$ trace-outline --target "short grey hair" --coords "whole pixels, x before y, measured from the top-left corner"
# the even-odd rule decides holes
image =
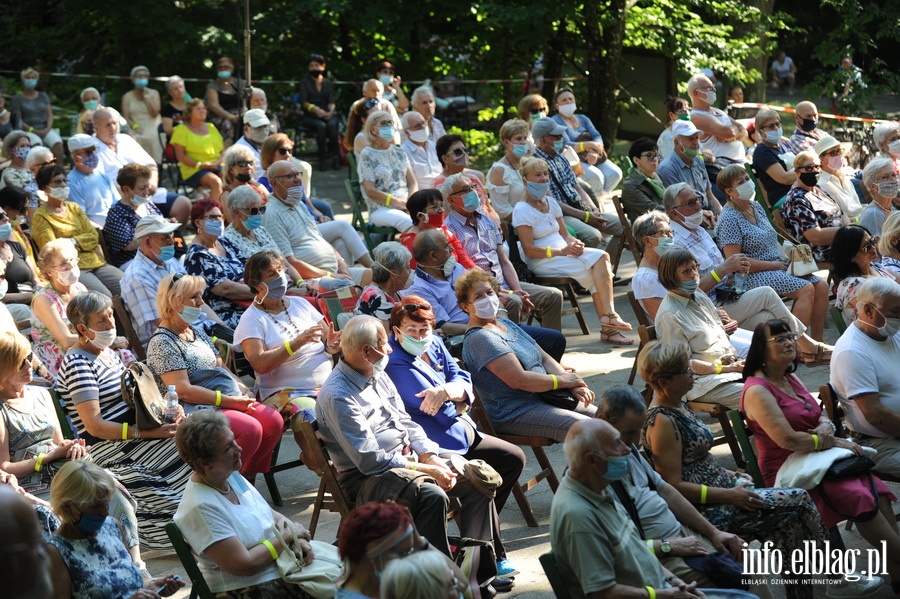
[[[882,256],[889,256],[895,258],[900,258],[900,253],[897,248],[900,243],[900,212],[895,211],[887,218],[882,227],[882,231],[878,245],[878,249]]]
[[[873,136],[873,141],[879,146],[885,142],[889,134],[899,129],[900,129],[900,124],[896,121],[890,121],[888,122],[883,122],[874,127],[872,134]]]
[[[431,94],[434,98],[434,93],[433,89],[429,86],[424,85],[415,89],[412,93],[409,99],[412,106],[415,106],[419,101],[422,95],[426,93]]]
[[[70,301],[66,309],[66,315],[70,323],[71,328],[75,331],[78,324],[88,326],[88,321],[90,316],[105,310],[112,306],[111,298],[96,291],[89,291],[86,293],[78,295]]]
[[[246,146],[237,144],[234,144],[225,151],[223,158],[224,162],[224,172],[226,173],[237,164],[237,162],[242,160],[256,162],[256,158],[251,149]]]
[[[453,192],[453,187],[463,179],[471,180],[471,178],[463,172],[459,172],[447,177],[442,184],[440,190],[444,200],[447,200]]]
[[[249,185],[240,185],[228,194],[226,201],[229,211],[233,214],[235,210],[245,211],[251,207],[258,207],[262,202],[259,194],[254,188]]]
[[[653,210],[642,215],[633,223],[633,234],[636,241],[643,248],[645,238],[654,236],[658,230],[660,225],[670,223],[669,217],[661,211],[657,210]]]
[[[25,166],[29,169],[39,161],[46,157],[53,157],[53,153],[50,149],[43,146],[37,146],[30,149],[25,161]]]
[[[638,391],[631,385],[620,384],[612,387],[606,390],[599,396],[597,404],[597,412],[605,414],[607,420],[610,424],[614,424],[623,418],[627,412],[632,411],[642,415],[646,410],[645,402]]]
[[[667,187],[664,192],[663,197],[663,204],[666,211],[667,212],[674,209],[678,204],[678,197],[683,190],[690,186],[685,182],[678,182]]]
[[[386,241],[375,247],[372,253],[373,262],[372,267],[372,280],[376,283],[383,283],[387,281],[391,274],[390,270],[396,273],[401,272],[404,268],[409,266],[412,258],[410,251],[400,242],[392,241]]]
[[[84,96],[87,92],[92,91],[96,93],[99,97],[103,97],[102,96],[98,89],[94,87],[87,87],[80,92],[79,98],[82,103],[84,102]]]
[[[887,298],[896,300],[900,300],[900,284],[890,278],[884,277],[867,277],[859,287],[857,293],[857,306],[861,311],[861,307],[866,304],[872,304],[878,306],[883,305],[881,300]]]
[[[564,453],[570,469],[575,470],[580,469],[583,465],[583,460],[585,455],[593,452],[605,457],[607,456],[603,450],[601,441],[595,427],[591,426],[583,426],[584,420],[572,426],[578,427],[574,433],[571,428],[564,443]]]
[[[251,87],[251,98],[253,94],[263,95],[261,96],[265,98],[267,99],[267,96],[265,90],[261,88],[257,87]]]
[[[439,250],[438,240],[445,238],[442,229],[428,229],[417,234],[413,243],[413,255],[417,262],[423,262],[431,252],[435,252]]]
[[[344,328],[341,337],[341,345],[345,350],[354,351],[358,351],[365,345],[377,346],[379,329],[384,330],[381,323],[377,318],[367,315],[357,315],[350,319]]]
[[[421,119],[424,123],[424,116],[413,110],[411,110],[404,113],[401,117],[401,122],[404,130],[408,129],[408,128],[414,124],[409,121],[416,119]]]
[[[894,163],[893,159],[882,156],[878,156],[870,161],[863,170],[862,179],[864,185],[870,185],[875,184],[875,179],[881,172],[890,169],[893,173]]]
[[[184,83],[184,79],[178,75],[170,76],[166,82],[166,87],[167,91],[171,91],[172,87],[178,82]]]

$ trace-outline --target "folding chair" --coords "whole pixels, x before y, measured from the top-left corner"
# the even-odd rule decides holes
[[[352,223],[355,229],[360,232],[367,247],[370,253],[383,240],[393,240],[397,233],[394,227],[370,225],[362,213],[366,209],[364,199],[362,194],[360,181],[352,179],[345,180],[345,185],[353,211]],[[378,242],[373,239],[373,236],[377,236]]]
[[[175,521],[166,524],[165,529],[175,551],[191,582],[190,599],[214,599],[214,595],[203,577],[189,545],[183,536]]]
[[[835,306],[832,306],[829,310],[829,314],[830,314],[834,322],[839,333],[839,335],[843,335],[847,328],[847,326],[843,318],[841,310]]]
[[[129,343],[129,348],[135,355],[138,361],[142,361],[146,360],[146,352],[134,327],[133,320],[128,309],[121,296],[112,296],[112,303],[117,330],[123,332]]]
[[[55,388],[46,389],[50,395],[64,439],[76,439],[79,437],[77,432],[73,427],[72,422],[58,393]]]
[[[639,338],[640,336],[640,327],[642,326],[646,329],[654,324],[650,321],[640,303],[636,298],[633,291],[629,290],[627,296],[629,303],[636,317],[639,324]],[[628,385],[632,385],[637,375],[637,359],[645,345],[643,338],[641,338],[630,373],[628,381]]]
[[[314,470],[321,478],[309,527],[310,535],[314,536],[322,509],[339,513],[342,519],[353,507],[353,503],[347,498],[339,484],[336,470],[327,455],[327,451],[317,433],[318,427],[317,422],[299,422],[299,431],[303,438]]]
[[[634,237],[631,225],[628,220],[621,202],[621,190],[617,190],[609,195],[624,230],[622,239],[623,245],[620,245],[620,251],[625,243],[627,244],[634,257],[635,265],[639,266],[642,260],[642,247]],[[613,270],[615,272],[618,265],[618,258],[617,256]]]
[[[555,556],[552,551],[540,555],[539,559],[546,576],[557,599],[572,599],[566,586],[564,578],[558,568]]]
[[[325,317],[326,323],[330,324],[334,324],[335,330],[340,330],[353,315],[357,303],[360,295],[360,288],[352,285],[347,287],[336,289],[319,294],[316,299],[316,305],[319,310]]]
[[[578,302],[578,296],[574,289],[575,280],[567,277],[534,277],[533,284],[559,288],[572,307],[566,309],[561,312],[561,316],[575,314],[583,335],[590,335],[590,331],[587,325]],[[526,323],[530,325],[534,317],[533,311]]]

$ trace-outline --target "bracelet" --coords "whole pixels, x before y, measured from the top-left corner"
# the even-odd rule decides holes
[[[715,374],[721,374],[723,366],[720,360],[717,360],[715,363],[716,369]]]
[[[547,258],[551,258],[553,257],[551,245],[546,247],[546,252]]]
[[[128,438],[128,426],[129,426],[127,422],[122,423],[122,440],[127,440]]]
[[[515,295],[515,291],[514,291],[510,289],[505,292],[509,295]]]
[[[579,152],[584,152],[584,142],[579,142]]]
[[[813,440],[814,444],[814,451],[818,451],[819,450],[820,440],[818,434],[813,433],[811,436]]]
[[[28,129],[28,132],[31,133],[34,131],[34,127],[32,126],[31,125]]]
[[[649,586],[645,586],[645,588],[648,592],[649,596],[649,599],[656,599],[656,593],[655,589]]]
[[[34,471],[36,472],[40,472],[42,468],[42,464],[45,457],[45,453],[39,453],[35,460]]]
[[[654,539],[650,538],[650,539],[645,540],[645,543],[652,553],[655,555],[655,543]]]
[[[304,280],[301,276],[300,279],[299,277],[295,283],[295,284],[297,287],[302,286],[300,285],[304,283]]]
[[[222,394],[221,390],[216,390],[215,392],[216,396],[215,403],[215,407],[219,407],[221,406],[222,398]]]
[[[548,375],[551,377],[553,385],[551,390],[557,390],[559,387],[559,383],[557,375],[553,374]]]
[[[385,200],[385,207],[389,207],[392,198],[392,194],[388,194]]]
[[[590,213],[589,211],[585,211],[585,215],[584,220],[585,224],[586,222],[587,224],[590,218]]]
[[[218,337],[214,335],[214,336],[211,337],[211,342],[214,346],[218,340]]]
[[[294,355],[294,351],[292,349],[290,345],[290,341],[284,341],[284,346],[289,356],[293,356]]]
[[[262,540],[261,543],[263,545],[267,548],[270,554],[272,555],[273,559],[277,561],[279,555],[274,546],[269,540]]]
[[[706,485],[701,485],[700,496],[700,501],[701,505],[705,505],[707,502],[708,486]]]
[[[719,276],[715,270],[712,270],[711,272],[710,270],[710,274],[717,283],[721,283],[723,279]]]

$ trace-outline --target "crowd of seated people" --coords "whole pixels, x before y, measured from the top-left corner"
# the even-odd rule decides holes
[[[493,544],[498,570],[494,590],[508,590],[516,573],[501,538],[501,512],[525,464],[521,448],[483,433],[468,412],[477,400],[498,435],[540,436],[564,444],[569,466],[551,513],[551,546],[575,596],[624,596],[626,586],[685,598],[719,585],[709,596],[745,597],[686,558],[714,553],[726,562],[740,557],[740,536],[770,540],[786,551],[826,539],[825,527],[856,518],[866,542],[886,542],[893,557],[900,544],[888,513],[893,496],[877,477],[801,489],[774,483],[786,456],[837,447],[860,453],[862,444],[884,449],[878,463],[887,471],[894,465],[893,385],[883,373],[832,365],[833,382],[855,437],[841,438],[810,398],[791,364],[827,364],[836,349],[822,343],[829,301],[825,278],[789,274],[775,231],[810,246],[814,260],[832,271],[836,303],[849,327],[837,348],[847,353],[866,346],[889,363],[896,332],[900,221],[891,216],[897,197],[893,128],[879,128],[880,158],[860,174],[848,169],[840,145],[798,116],[798,126],[816,139],[801,150],[783,136],[779,114],[761,109],[755,121],[762,140],[752,159],[764,196],[756,199],[751,175],[739,164],[709,170],[700,150],[728,159],[744,132],[718,115],[703,76],[691,81],[692,121],[677,117],[691,110],[684,99],[672,114],[671,153],[662,165],[652,139],[637,140],[627,152],[634,169],[624,178],[589,118],[577,112],[574,91],[561,88],[551,103],[535,93],[522,100],[518,117],[499,126],[500,149],[486,174],[472,168],[464,137],[447,133],[434,114],[434,91],[422,86],[406,98],[391,62],[381,62],[352,110],[345,150],[358,150],[358,178],[371,224],[393,227],[400,236],[368,250],[359,233],[325,200],[312,197],[311,166],[293,156],[294,147],[260,89],[253,88],[248,112],[239,107],[242,85],[230,58],[222,57],[203,99],[189,99],[183,79],[169,77],[164,98],[149,86],[149,69],[136,66],[121,106],[129,132],[93,87],[81,93],[84,129],[65,140],[55,137],[49,102],[34,71],[24,72],[14,120],[29,126],[4,134],[0,216],[0,392],[0,485],[23,489],[51,538],[55,585],[76,597],[88,588],[141,598],[146,589],[178,590],[179,581],[146,573],[139,549],[170,548],[162,526],[175,517],[213,591],[231,596],[291,597],[272,561],[282,548],[271,527],[306,532],[271,509],[254,487],[286,430],[293,430],[305,463],[308,453],[299,423],[315,419],[344,491],[366,516],[384,515],[383,528],[348,517],[364,543],[338,542],[349,566],[337,596],[378,597],[378,586],[402,597],[403,567],[386,565],[397,552],[423,554],[423,573],[459,582],[448,555],[447,497],[460,499],[460,533]],[[632,324],[615,312],[611,257],[627,225],[644,255],[631,286],[660,340],[641,353],[638,370],[654,395],[647,411],[632,387],[602,393],[564,363],[560,290],[531,283],[530,276],[571,277],[592,294],[603,342],[628,346]],[[767,488],[749,488],[747,476],[719,465],[709,451],[713,434],[689,407],[696,400],[742,409],[758,443]],[[313,56],[299,94],[305,123],[319,139],[319,169],[336,168],[337,142],[333,83],[324,77],[324,57]],[[181,405],[172,422],[140,429],[119,382],[137,354],[128,343],[139,343],[160,395],[174,386]],[[161,131],[166,135],[183,181],[205,198],[193,200],[160,187]],[[341,285],[358,286],[355,315],[346,322],[320,310],[315,296]],[[488,497],[455,465],[457,458],[481,459],[503,479]],[[227,370],[214,338],[224,334],[252,369],[252,381]],[[43,384],[54,386],[79,439],[68,441]],[[620,184],[629,223],[603,212],[603,199]],[[834,579],[847,597],[870,594],[882,581]],[[121,297],[137,338],[117,329],[110,296]],[[100,573],[84,545],[98,542],[112,568]],[[800,577],[787,597],[812,597],[812,588]],[[777,230],[763,206],[782,199]],[[737,328],[755,332],[743,346],[730,338]],[[238,504],[252,511],[257,528],[247,529]],[[375,503],[400,496],[410,511]],[[900,583],[900,565],[891,557],[886,571]],[[534,311],[541,326],[518,324]],[[28,322],[30,339],[14,325]]]

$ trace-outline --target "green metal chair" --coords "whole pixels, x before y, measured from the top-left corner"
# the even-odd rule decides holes
[[[571,596],[566,586],[565,581],[558,568],[554,553],[551,551],[541,555],[539,559],[546,576],[557,599],[571,599]]]
[[[832,306],[829,311],[832,318],[840,335],[843,335],[847,328],[847,325],[844,320],[841,310],[835,306]]]
[[[370,253],[383,240],[393,240],[397,232],[393,227],[372,225],[368,223],[363,213],[366,208],[364,199],[362,195],[360,181],[351,179],[347,179],[345,185],[353,211],[352,223],[355,229],[360,232],[367,247]]]
[[[55,388],[50,388],[48,391],[51,397],[57,416],[64,439],[77,439],[78,437],[77,432],[73,429],[71,420],[68,415],[62,402]]]
[[[165,529],[174,549],[192,584],[190,592],[190,599],[214,599],[214,595],[207,584],[191,551],[190,547],[184,538],[175,521],[166,524]]]

